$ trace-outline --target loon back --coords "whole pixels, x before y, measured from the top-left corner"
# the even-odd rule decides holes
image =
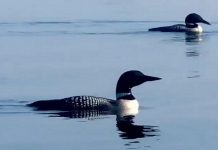
[[[182,24],[175,24],[177,25],[168,26],[153,28],[149,29],[149,31],[153,31],[168,32],[186,32],[187,30],[186,26]]]
[[[176,25],[161,27],[153,28],[149,29],[149,31],[153,31],[168,32],[186,32],[195,33],[199,33],[203,32],[203,28],[199,25],[197,25],[194,27],[187,27],[186,25],[180,24],[176,24]]]
[[[47,100],[42,100],[34,102],[30,104],[28,104],[28,106],[34,107],[38,110],[59,110],[63,111],[78,110],[92,110],[96,109],[104,111],[104,110],[108,110],[115,105],[115,102],[117,102],[113,100],[100,97],[90,96],[74,96],[72,97],[65,98],[61,99]]]

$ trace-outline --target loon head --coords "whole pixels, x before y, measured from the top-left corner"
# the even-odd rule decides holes
[[[209,25],[211,25],[208,21],[204,20],[201,16],[195,13],[193,13],[189,14],[185,19],[185,22],[187,27],[192,27],[193,28],[198,26],[197,23],[203,23]]]
[[[131,88],[139,85],[147,81],[151,81],[160,80],[161,78],[145,75],[141,72],[136,70],[132,70],[130,71],[124,72],[120,77],[117,83],[116,91],[116,95],[117,99],[118,99],[124,96],[131,95]]]

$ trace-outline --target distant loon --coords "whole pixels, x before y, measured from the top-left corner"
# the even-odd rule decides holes
[[[195,13],[192,13],[188,15],[185,20],[185,25],[183,24],[179,24],[168,26],[152,28],[149,29],[149,31],[153,31],[170,32],[182,32],[195,33],[199,33],[203,32],[203,28],[199,25],[196,23],[202,23],[206,24],[211,25],[210,23],[205,20],[199,15]]]
[[[75,96],[61,99],[47,100],[42,100],[34,102],[30,104],[28,104],[28,106],[33,107],[37,110],[58,110],[62,111],[85,110],[92,110],[111,111],[114,109],[133,109],[133,111],[137,111],[139,106],[138,102],[132,94],[131,89],[131,88],[139,85],[147,81],[149,81],[160,80],[161,78],[144,75],[142,72],[136,70],[132,70],[126,72],[121,75],[117,83],[116,92],[116,99],[118,100],[113,100],[105,98],[92,96]],[[127,115],[129,114],[125,114],[123,115]]]

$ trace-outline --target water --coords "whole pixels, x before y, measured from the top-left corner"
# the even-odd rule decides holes
[[[0,77],[0,115],[1,119],[0,130],[0,148],[5,150],[46,149],[118,149],[151,149],[155,150],[164,149],[197,149],[202,150],[206,149],[215,150],[217,146],[218,133],[216,129],[218,124],[217,118],[218,96],[217,90],[218,76],[217,65],[218,61],[217,40],[218,33],[217,22],[212,22],[213,26],[204,26],[205,31],[202,35],[196,36],[187,35],[183,33],[159,33],[147,32],[149,27],[172,24],[182,22],[174,21],[114,20],[100,19],[76,20],[70,21],[50,21],[10,22],[4,22],[0,24],[0,66],[1,70]],[[90,112],[77,115],[73,114],[44,112],[36,112],[24,105],[38,99],[61,98],[76,95],[88,95],[101,96],[115,99],[115,88],[118,77],[125,71],[132,69],[139,70],[146,74],[163,78],[162,80],[146,83],[133,89],[134,94],[140,103],[140,113],[132,120],[135,122],[127,125],[117,124],[116,116],[99,112]],[[134,136],[130,131],[134,131]]]

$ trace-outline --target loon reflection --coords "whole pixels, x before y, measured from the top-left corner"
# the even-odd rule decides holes
[[[203,41],[203,35],[200,33],[193,34],[187,33],[185,35],[185,40],[188,44],[190,42],[191,43],[195,42],[199,42]]]
[[[116,126],[119,132],[119,136],[124,139],[133,139],[149,137],[159,136],[159,131],[158,126],[146,125],[138,125],[134,123],[134,119],[138,113],[133,112],[135,113],[130,112],[133,110],[126,110],[128,109],[116,112],[106,111],[92,110],[88,110],[64,111],[41,111],[35,110],[41,114],[49,115],[47,116],[50,117],[61,117],[71,119],[85,118],[89,120],[99,119],[103,119],[113,115],[116,115]]]
[[[157,126],[143,125],[135,125],[133,120],[135,116],[124,116],[120,118],[121,117],[117,116],[117,123],[116,125],[118,129],[120,132],[119,134],[121,138],[126,139],[132,139],[148,137],[158,136],[158,134],[156,134],[160,131],[157,128]]]

